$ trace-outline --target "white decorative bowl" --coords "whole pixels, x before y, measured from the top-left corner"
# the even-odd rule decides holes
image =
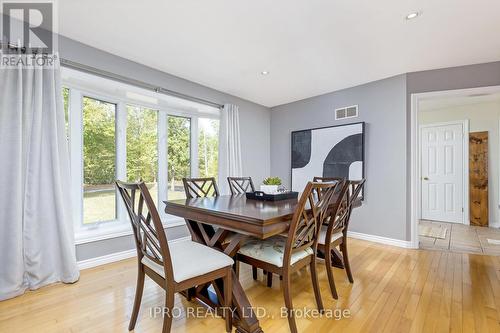
[[[267,194],[274,194],[278,193],[278,185],[260,185],[260,191],[261,191]]]

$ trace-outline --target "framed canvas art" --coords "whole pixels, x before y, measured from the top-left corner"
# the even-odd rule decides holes
[[[291,135],[291,160],[292,190],[300,192],[303,190],[308,181],[312,180],[314,176],[329,177],[339,177],[346,178],[350,180],[358,180],[364,178],[364,136],[365,122],[295,131]]]

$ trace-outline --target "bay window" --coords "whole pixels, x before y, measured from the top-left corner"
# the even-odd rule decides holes
[[[219,110],[204,106],[197,109],[192,102],[184,107],[182,101],[155,93],[79,72],[68,70],[64,78],[63,95],[71,161],[71,180],[73,204],[73,220],[77,243],[91,241],[130,234],[131,228],[125,208],[117,194],[114,183],[116,179],[131,182],[141,179],[146,183],[166,227],[184,224],[184,220],[164,214],[164,201],[185,198],[182,177],[218,177],[218,163]]]

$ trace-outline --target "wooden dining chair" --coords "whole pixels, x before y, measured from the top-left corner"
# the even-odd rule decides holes
[[[331,292],[333,298],[338,299],[338,295],[335,284],[332,265],[332,257],[338,246],[342,255],[342,262],[350,283],[354,282],[348,256],[347,241],[347,233],[351,214],[355,200],[357,199],[365,181],[364,179],[359,181],[354,181],[346,180],[341,183],[342,185],[336,200],[330,208],[329,212],[329,216],[324,222],[319,231],[318,240],[318,253],[322,253],[325,260],[325,264]],[[332,178],[325,178],[315,177],[316,180],[328,181]]]
[[[342,188],[343,183],[347,180],[346,179],[341,177],[320,177],[317,176],[313,177],[313,182],[338,182],[340,183],[336,186],[336,190],[337,194]],[[272,287],[273,280],[272,277],[272,273],[263,272],[266,277],[267,275],[267,285],[268,287]],[[257,269],[254,267],[252,267],[253,279],[257,281]],[[282,277],[280,277],[280,280],[282,280]]]
[[[323,306],[317,277],[316,264],[317,237],[319,228],[327,216],[327,212],[337,183],[317,183],[309,182],[304,189],[290,224],[287,238],[278,235],[264,240],[256,239],[251,239],[242,246],[237,255],[237,260],[262,269],[270,273],[274,273],[283,277],[283,288],[285,304],[287,308],[288,319],[291,332],[298,332],[293,312],[293,308],[290,290],[290,284],[291,274],[308,265],[311,270],[311,277],[318,309],[323,312]]]
[[[221,278],[223,282],[223,294],[221,304],[223,306],[227,332],[231,332],[232,326],[232,314],[229,310],[232,305],[232,271],[233,259],[221,252],[193,241],[185,241],[169,244],[156,207],[144,182],[132,183],[126,183],[116,180],[116,185],[125,205],[129,215],[137,251],[138,267],[137,285],[133,309],[129,325],[129,330],[134,330],[139,311],[144,287],[145,274],[166,291],[163,325],[163,333],[170,332],[172,323],[172,311],[174,304],[174,296],[176,292],[184,291],[195,286],[208,283]]]
[[[244,194],[248,192],[254,192],[255,188],[251,177],[227,177],[228,182],[231,193],[231,195],[237,195]],[[257,280],[257,268],[252,266],[252,275],[254,280]],[[239,264],[237,261],[234,267],[238,277],[239,275]],[[228,240],[232,239],[230,236]]]
[[[182,179],[187,199],[195,198],[214,197],[218,197],[220,194],[216,181],[214,177],[207,177],[203,178],[184,178]],[[223,241],[223,248],[226,244],[230,243],[235,234],[218,228],[219,227],[212,227],[208,228],[204,225],[200,224],[199,228],[204,230],[208,237],[212,238],[217,231],[226,232],[229,234]],[[238,276],[239,273],[239,267],[237,263],[235,263],[234,268]],[[189,295],[192,293],[190,291]]]
[[[354,204],[357,199],[358,199],[360,195],[362,190],[364,189],[364,184],[365,186],[366,179],[363,178],[363,179],[355,181],[350,179],[349,184],[349,197],[352,205],[353,204]]]
[[[231,194],[234,195],[244,194],[248,192],[254,192],[255,188],[251,177],[227,177]]]
[[[203,197],[218,196],[220,195],[218,187],[216,181],[214,177],[208,177],[204,178],[182,178],[185,192],[187,198],[198,198]]]

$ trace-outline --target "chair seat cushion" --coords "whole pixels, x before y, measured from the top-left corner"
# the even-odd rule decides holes
[[[191,240],[169,243],[169,247],[172,264],[173,273],[175,282],[179,283],[188,279],[196,277],[225,267],[232,266],[234,262],[232,258],[221,252]],[[161,276],[165,278],[164,270],[163,266],[158,264],[147,257],[143,257],[141,262]]]
[[[318,237],[318,243],[324,245],[326,244],[326,235],[328,226],[326,225],[322,225]],[[330,244],[343,236],[342,232],[338,231],[340,232],[337,232],[332,234]]]
[[[275,236],[264,240],[254,239],[248,240],[240,249],[238,253],[279,267],[283,267],[283,261],[286,238],[281,236]],[[294,252],[291,257],[291,265],[304,258],[314,253],[311,247],[306,249]]]

